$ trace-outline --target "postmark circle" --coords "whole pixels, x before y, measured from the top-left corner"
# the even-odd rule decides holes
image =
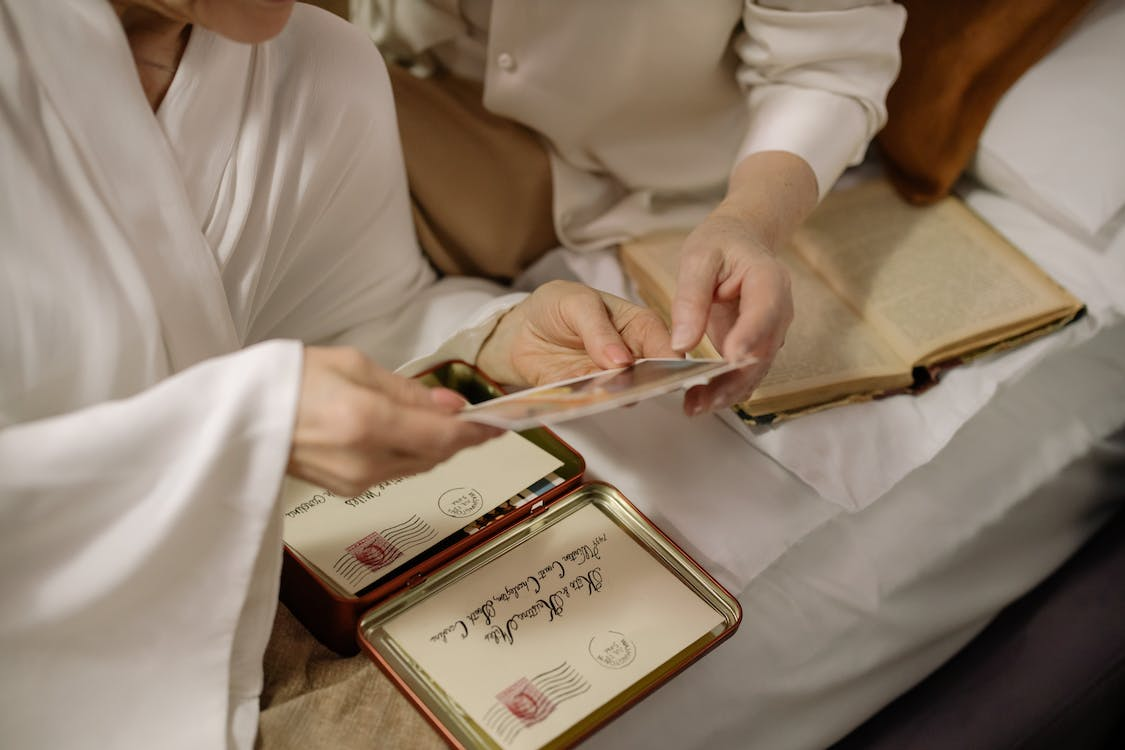
[[[606,631],[591,637],[588,646],[588,651],[591,657],[602,666],[609,669],[622,669],[632,664],[636,657],[637,650],[634,643],[623,634],[616,631]]]
[[[468,518],[478,515],[483,507],[483,495],[475,489],[466,487],[460,487],[445,491],[438,499],[438,506],[442,513],[453,518]]]

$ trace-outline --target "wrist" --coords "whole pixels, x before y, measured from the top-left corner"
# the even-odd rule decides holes
[[[819,194],[815,173],[805,160],[795,154],[782,151],[768,151],[751,154],[742,160],[733,170],[726,196],[715,210],[714,215],[738,221],[744,230],[756,238],[761,246],[771,253],[785,243],[796,228],[816,206]]]

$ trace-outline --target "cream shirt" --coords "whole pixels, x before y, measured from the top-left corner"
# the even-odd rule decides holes
[[[613,0],[351,0],[352,16],[389,56],[414,63],[419,69],[442,64],[459,75],[484,81],[484,106],[540,132],[549,143],[554,183],[556,228],[565,245],[580,249],[604,247],[647,230],[698,223],[723,195],[731,168],[748,154],[780,149],[801,155],[815,171],[821,196],[828,191],[846,166],[860,161],[869,141],[886,120],[884,98],[899,69],[898,41],[906,18],[904,8],[887,0]]]

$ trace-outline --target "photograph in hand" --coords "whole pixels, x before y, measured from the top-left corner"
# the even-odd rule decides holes
[[[704,384],[720,374],[752,364],[754,359],[734,363],[719,359],[671,359],[654,358],[639,360],[631,366],[599,372],[576,378],[527,389],[467,407],[461,414],[461,418],[517,431],[540,425],[558,423],[628,405],[677,390]]]

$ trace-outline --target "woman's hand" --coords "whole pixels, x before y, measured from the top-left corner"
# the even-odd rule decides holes
[[[794,314],[788,271],[774,253],[815,205],[818,193],[815,174],[801,158],[785,152],[760,152],[746,157],[734,172],[726,199],[689,235],[682,247],[675,298],[672,305],[673,345],[677,351],[686,352],[698,345],[705,331],[726,360],[737,361],[753,356],[755,363],[690,390],[685,398],[685,411],[690,414],[726,407],[747,398],[768,370],[781,346]]]
[[[678,356],[672,347],[666,326],[654,312],[619,298],[573,282],[553,281],[542,286],[526,299],[504,315],[478,354],[477,365],[497,381],[518,386],[539,385],[632,364],[637,358]]]
[[[690,390],[685,398],[685,412],[694,414],[732,405],[748,397],[768,370],[783,341],[793,317],[793,308],[788,271],[739,220],[716,213],[704,220],[688,237],[682,249],[676,296],[673,306],[674,340],[677,350],[690,350],[700,342],[704,329],[724,358],[734,362],[754,356],[754,363]]]
[[[461,420],[454,415],[465,405],[465,400],[453,391],[441,388],[433,389],[379,367],[357,350],[346,348],[306,347],[304,356],[303,377],[287,473],[345,496],[353,496],[383,480],[428,470],[462,449],[501,435],[502,430]]]

